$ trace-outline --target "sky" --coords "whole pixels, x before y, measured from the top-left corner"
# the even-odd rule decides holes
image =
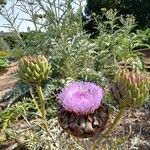
[[[18,19],[16,22],[17,26],[21,21],[22,19],[21,18],[25,19],[26,17],[26,19],[30,17],[25,13],[21,12],[19,9],[19,7],[15,7],[15,11],[14,12],[16,16],[19,12]],[[19,31],[27,31],[27,29],[28,25],[31,29],[34,29],[34,27],[33,23],[32,23],[28,21],[23,21],[20,26]],[[0,16],[0,31],[8,32],[11,30],[2,26],[4,26],[9,23],[4,18],[1,14]],[[6,9],[10,8],[11,5],[12,7],[14,0],[8,0],[8,1],[5,7],[6,7]]]
[[[30,27],[31,30],[34,30],[34,26],[32,22],[26,21],[23,19],[29,19],[29,15],[21,11],[20,12],[19,6],[16,6],[14,10],[14,14],[16,15],[19,14],[18,17],[17,22],[16,20],[16,25],[20,24],[20,22],[22,22],[19,28],[19,31],[23,31],[25,32],[27,31],[27,27]],[[10,29],[8,28],[3,27],[7,24],[9,23],[4,18],[1,14],[0,16],[0,32],[2,31],[6,32],[10,32]],[[4,10],[10,8],[16,0],[7,0],[7,3],[4,9]],[[83,0],[83,5],[85,4],[85,0]]]

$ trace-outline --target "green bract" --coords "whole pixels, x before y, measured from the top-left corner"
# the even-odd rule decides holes
[[[120,107],[132,108],[136,108],[144,104],[149,97],[149,81],[147,77],[141,72],[135,72],[131,71],[131,72],[127,70],[121,70],[118,74],[114,82],[111,87],[111,89],[114,99],[118,102]]]
[[[20,77],[24,82],[32,84],[38,84],[42,82],[43,80],[47,79],[50,72],[51,67],[48,63],[48,60],[43,56],[39,55],[37,56],[26,56],[20,59],[18,66],[18,73]]]

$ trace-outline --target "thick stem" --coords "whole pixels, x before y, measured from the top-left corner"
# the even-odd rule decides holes
[[[35,87],[37,87],[38,97],[39,95],[40,104],[41,116],[44,122],[44,127],[47,132],[48,132],[48,125],[46,117],[45,103],[45,99],[43,94],[42,89],[40,84],[39,84]]]
[[[33,91],[31,86],[30,91],[30,93],[33,101],[37,110],[38,110],[38,113],[41,117],[42,115],[42,114],[38,104],[34,96]]]
[[[115,127],[121,118],[125,110],[125,108],[121,108],[116,117],[114,121],[110,126],[106,132],[99,137],[101,138],[98,138],[96,142],[94,144],[92,148],[92,150],[95,150],[98,143],[99,143],[105,138],[109,135],[109,134]]]

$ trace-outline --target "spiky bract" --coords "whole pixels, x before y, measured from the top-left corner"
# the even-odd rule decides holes
[[[78,115],[76,114],[65,110],[64,107],[60,106],[58,112],[58,118],[60,126],[68,133],[75,136],[79,138],[86,138],[94,136],[99,134],[104,129],[108,119],[108,110],[106,105],[101,105],[98,109],[93,112],[95,113],[84,115]]]
[[[26,56],[20,59],[19,63],[18,64],[18,73],[20,78],[25,82],[31,84],[38,84],[42,82],[43,80],[47,79],[50,72],[51,67],[48,62],[48,60],[44,57],[46,56],[38,55],[36,56]]]
[[[116,78],[111,87],[111,90],[114,98],[118,103],[120,107],[132,108],[136,108],[144,104],[145,102],[149,97],[149,81],[145,74],[141,72],[137,72],[125,70],[120,70]]]

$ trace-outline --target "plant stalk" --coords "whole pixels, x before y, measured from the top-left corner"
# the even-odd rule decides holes
[[[33,101],[37,110],[38,110],[38,114],[41,116],[42,116],[41,109],[40,109],[38,104],[34,96],[33,91],[31,86],[30,91],[30,93]]]
[[[43,94],[41,85],[39,84],[37,85],[36,86],[37,90],[40,102],[40,104],[41,116],[44,122],[44,127],[47,132],[48,132],[48,125],[46,117],[45,103],[45,99]]]
[[[94,144],[92,148],[92,150],[96,150],[96,145],[102,141],[103,139],[107,137],[109,133],[113,130],[121,118],[125,110],[125,108],[121,108],[116,117],[114,121],[110,126],[106,132],[99,137],[101,138],[98,138],[96,142]]]

